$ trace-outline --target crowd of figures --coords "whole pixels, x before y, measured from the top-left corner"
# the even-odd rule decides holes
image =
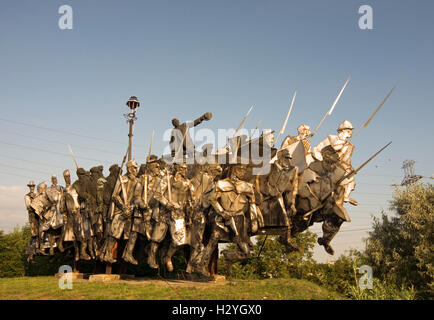
[[[30,192],[25,196],[32,236],[28,247],[29,259],[36,255],[53,255],[55,251],[71,250],[76,260],[98,260],[109,264],[121,260],[136,265],[135,248],[144,248],[148,265],[152,268],[159,268],[158,256],[170,272],[173,268],[171,257],[180,246],[190,246],[186,272],[209,276],[208,265],[219,242],[231,242],[237,245],[238,251],[222,251],[228,266],[247,257],[252,247],[251,237],[260,234],[278,234],[281,242],[289,252],[298,250],[292,238],[316,222],[322,222],[323,234],[317,241],[330,254],[334,254],[330,243],[344,221],[350,221],[344,202],[358,205],[349,195],[355,186],[351,158],[354,148],[348,141],[354,127],[348,120],[339,124],[338,135],[330,135],[312,149],[309,140],[311,133],[307,125],[298,126],[298,136],[287,136],[279,149],[272,148],[272,159],[266,174],[253,174],[254,165],[240,161],[226,164],[210,163],[170,163],[154,155],[148,156],[146,163],[139,166],[133,158],[126,163],[126,171],[122,176],[122,168],[115,164],[109,168],[110,174],[104,178],[102,166],[96,166],[87,171],[82,168],[77,169],[78,180],[72,183],[68,169],[63,172],[65,186],[60,186],[56,176],[52,175],[50,187],[44,181],[36,186],[33,182],[29,183]],[[143,242],[145,246],[137,246],[138,241]],[[300,154],[303,160],[300,166]]]

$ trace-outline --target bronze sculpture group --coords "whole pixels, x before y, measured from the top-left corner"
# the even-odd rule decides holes
[[[122,167],[115,164],[109,168],[110,174],[104,178],[102,166],[95,166],[88,171],[77,167],[78,180],[71,184],[70,171],[63,171],[65,186],[58,185],[57,177],[53,175],[50,187],[44,182],[37,185],[37,193],[33,181],[28,184],[30,191],[25,197],[32,237],[28,247],[29,259],[36,255],[53,255],[56,250],[64,252],[66,247],[73,249],[75,260],[97,260],[107,263],[122,261],[136,265],[135,251],[137,240],[144,242],[148,265],[152,268],[159,268],[158,256],[169,272],[173,270],[172,256],[180,246],[190,246],[186,272],[209,277],[208,266],[219,243],[236,243],[238,251],[222,251],[230,272],[232,264],[247,258],[252,248],[251,237],[260,234],[280,235],[279,239],[289,253],[298,250],[292,239],[316,222],[322,222],[323,235],[317,239],[329,254],[335,253],[330,243],[339,230],[342,223],[351,221],[344,205],[345,201],[355,206],[358,202],[349,197],[355,186],[354,175],[359,171],[353,169],[351,162],[354,146],[349,142],[353,129],[352,123],[346,120],[339,125],[337,135],[330,135],[312,149],[309,140],[312,135],[309,126],[303,124],[298,127],[298,136],[286,136],[280,148],[274,148],[273,131],[264,131],[257,140],[241,136],[235,138],[224,151],[227,162],[221,163],[222,154],[210,155],[206,149],[201,155],[201,161],[185,161],[197,152],[188,133],[189,125],[173,119],[174,131],[170,142],[173,158],[180,149],[177,161],[168,162],[166,158],[149,155],[145,164],[139,166],[133,158],[126,163],[126,172],[122,176]],[[254,144],[271,155],[266,164],[257,164],[240,151],[253,149]],[[191,124],[196,125],[212,117],[211,113],[207,113]],[[268,169],[260,173],[254,170],[261,166]]]

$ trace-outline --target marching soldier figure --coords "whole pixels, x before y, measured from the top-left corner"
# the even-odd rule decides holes
[[[111,205],[112,207],[112,197],[116,183],[119,173],[120,168],[117,164],[113,164],[109,169],[110,174],[106,177],[106,182],[103,189],[103,202],[104,206],[103,210],[104,232],[104,238],[107,238],[110,229],[112,210]]]
[[[203,237],[208,216],[208,212],[211,207],[211,196],[214,190],[216,182],[215,180],[219,178],[222,172],[222,167],[218,164],[202,164],[204,165],[195,164],[195,171],[191,180],[191,186],[192,203],[187,209],[187,223],[189,232],[191,251],[186,270],[190,274],[199,261],[199,255],[203,247]]]
[[[154,155],[150,155],[147,160],[146,169],[143,174],[139,177],[134,190],[133,200],[135,207],[133,218],[132,228],[127,245],[128,251],[124,252],[124,256],[123,259],[128,262],[136,265],[138,264],[137,260],[132,255],[138,234],[145,236],[150,241],[152,230],[151,218],[154,210],[158,210],[158,202],[154,197],[156,189],[157,189],[161,180],[158,158]]]
[[[78,194],[78,201],[80,205],[79,222],[79,235],[80,233],[79,241],[81,242],[80,253],[80,258],[84,260],[90,260],[91,258],[85,250],[89,247],[89,252],[93,255],[92,245],[91,238],[91,228],[89,216],[89,207],[92,207],[92,198],[88,191],[88,186],[89,182],[88,180],[86,171],[82,168],[78,168],[76,172],[78,180],[74,182],[72,186]]]
[[[329,145],[333,147],[334,150],[338,152],[340,162],[342,166],[346,171],[346,173],[350,173],[353,169],[351,159],[354,150],[354,146],[346,141],[352,136],[353,126],[351,122],[345,119],[339,126],[337,130],[338,135],[330,135],[322,141],[314,148],[313,157],[318,160],[322,161],[321,151],[323,148]],[[344,202],[348,202],[353,205],[358,205],[357,201],[349,197],[351,192],[355,189],[355,180],[353,175],[351,178],[343,180],[341,184],[345,188],[344,197]]]
[[[297,142],[301,140],[305,149],[305,153],[308,154],[311,152],[311,146],[309,140],[307,140],[312,134],[309,126],[305,124],[302,124],[297,128],[298,134],[297,136],[287,136],[282,143],[281,148],[282,149],[286,148],[292,144]]]
[[[240,251],[236,252],[222,251],[225,261],[230,272],[232,264],[247,257],[250,250],[251,243],[248,232],[249,228],[254,232],[257,227],[258,220],[262,220],[259,208],[256,206],[253,185],[243,180],[247,169],[247,165],[238,163],[233,165],[230,170],[230,177],[217,182],[215,189],[211,197],[210,201],[217,215],[214,217],[217,228],[213,229],[209,242],[201,254],[200,265],[194,270],[208,277],[208,273],[205,267],[209,263],[211,256],[218,244],[222,231],[230,234],[231,241],[237,244]],[[238,230],[236,220],[242,229]],[[246,215],[250,216],[248,219]]]
[[[303,144],[305,153],[305,157],[307,165],[314,161],[311,154],[311,148],[310,141],[308,140],[312,135],[311,131],[309,126],[305,124],[302,124],[297,127],[298,135],[296,136],[287,136],[282,143],[281,148],[281,149],[285,149],[296,143],[300,141]]]
[[[156,261],[156,254],[159,244],[164,238],[169,228],[171,238],[170,245],[163,259],[169,272],[173,271],[173,267],[171,259],[178,246],[187,244],[186,213],[187,204],[191,202],[191,191],[190,193],[191,184],[187,178],[187,165],[184,163],[175,163],[174,168],[175,176],[168,174],[163,178],[157,191],[155,197],[163,207],[159,212],[159,215],[154,217],[156,223],[153,229],[151,240],[152,241],[148,258],[148,263],[151,268],[158,268]]]
[[[339,154],[332,146],[328,145],[321,149],[321,153],[322,161],[315,161],[308,166],[303,172],[299,178],[300,182],[298,193],[299,197],[298,201],[299,207],[305,211],[303,218],[306,227],[316,222],[322,222],[323,237],[318,238],[318,244],[323,245],[327,253],[333,255],[334,251],[330,244],[331,241],[338,232],[341,225],[344,221],[350,221],[348,214],[343,205],[343,200],[344,186],[336,184],[345,176],[346,171],[340,163]]]
[[[102,171],[103,171],[103,166],[98,166],[90,168],[91,177],[89,183],[89,193],[92,198],[92,207],[89,211],[92,231],[92,245],[94,249],[95,255],[98,256],[99,250],[102,244],[104,227],[103,222],[103,213],[104,209],[103,196],[104,185],[106,181],[104,178]]]
[[[31,234],[31,240],[35,245],[36,252],[38,252],[40,246],[39,235],[39,219],[34,210],[31,206],[31,204],[36,195],[34,191],[35,190],[35,186],[34,181],[30,181],[27,185],[29,188],[29,192],[24,196],[26,208],[28,212],[29,221]]]
[[[273,215],[280,211],[286,230],[285,235],[281,237],[281,242],[285,245],[288,252],[297,251],[298,249],[292,242],[291,236],[292,218],[296,213],[295,202],[295,198],[298,185],[298,167],[291,166],[291,158],[288,149],[283,149],[278,151],[277,156],[277,160],[272,165],[268,175],[259,175],[256,179],[256,190],[259,194],[261,203],[260,205],[261,211]]]
[[[45,242],[44,244],[46,232],[45,231],[49,229],[49,225],[50,221],[46,219],[46,214],[49,209],[51,205],[46,193],[47,187],[47,182],[43,182],[38,184],[37,189],[37,193],[31,202],[30,206],[34,211],[38,217],[39,223],[39,253],[46,255],[45,250]]]
[[[116,183],[112,199],[114,204],[113,215],[110,232],[105,249],[103,260],[107,262],[113,263],[117,261],[112,256],[112,251],[117,241],[121,239],[128,240],[131,233],[132,220],[134,211],[133,197],[135,188],[138,181],[137,176],[137,170],[138,166],[134,158],[126,163],[127,170],[127,174],[119,178]],[[136,262],[132,255],[135,242],[128,242],[128,243],[124,250],[122,257],[125,261],[132,262]],[[138,235],[134,233],[136,237]]]

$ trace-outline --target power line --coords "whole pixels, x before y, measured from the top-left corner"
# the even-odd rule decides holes
[[[30,171],[43,174],[51,175],[51,173],[30,169],[18,167],[13,166],[1,163],[0,162],[0,166],[8,167],[11,168],[15,169],[20,170]]]
[[[31,149],[43,152],[64,156],[70,158],[71,156],[71,155],[63,153],[47,150],[34,147],[27,146],[0,141],[0,143],[13,146],[19,147],[27,149]],[[107,161],[90,158],[78,156],[75,157],[77,158],[81,158],[81,159],[93,161],[101,163],[101,162],[108,163],[112,163]]]
[[[90,139],[103,141],[120,144],[125,145],[125,143],[123,142],[111,140],[103,138],[96,137],[79,134],[62,130],[49,128],[41,126],[25,123],[13,120],[2,118],[0,118],[0,121],[8,122],[17,124],[31,127],[44,130],[66,134],[85,138]]]
[[[9,133],[24,137],[52,143],[55,143],[63,145],[67,145],[66,143],[61,141],[48,139],[39,137],[22,134],[20,133],[7,130],[3,130]],[[91,147],[84,146],[75,144],[70,144],[71,146],[80,148],[87,149],[104,153],[119,155],[118,153],[113,152],[102,149]]]
[[[64,169],[63,167],[46,163],[40,162],[24,159],[3,155],[0,154],[0,157],[9,158],[9,159],[21,161],[26,162],[32,163],[40,165],[49,167],[53,167],[57,168]]]
[[[23,177],[27,179],[32,179],[32,176],[26,176],[18,174],[7,172],[0,171],[0,174],[13,175],[11,176]]]

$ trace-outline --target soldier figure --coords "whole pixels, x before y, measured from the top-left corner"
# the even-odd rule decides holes
[[[266,212],[272,215],[280,212],[280,215],[283,219],[283,223],[286,228],[285,236],[281,236],[281,242],[285,245],[288,252],[299,250],[292,242],[291,237],[292,217],[296,215],[295,199],[298,183],[298,168],[291,165],[291,158],[288,149],[280,149],[277,154],[277,160],[272,164],[269,175],[259,175],[256,179],[256,190],[259,194],[260,198],[260,208],[262,212]]]
[[[46,194],[47,186],[46,182],[38,183],[37,189],[37,193],[31,202],[30,206],[34,211],[38,217],[39,223],[39,253],[46,255],[45,254],[45,239],[46,233],[45,231],[49,229],[49,225],[50,221],[46,219],[46,214],[49,209],[51,205]]]
[[[75,251],[75,260],[78,261],[80,257],[79,256],[79,251],[78,242],[80,229],[79,225],[82,220],[78,217],[80,214],[80,205],[78,201],[78,194],[76,190],[71,186],[71,181],[70,174],[69,170],[64,170],[63,175],[65,182],[65,186],[63,192],[62,202],[63,226],[61,238],[61,243],[66,242],[73,242]]]
[[[322,161],[314,161],[309,167],[304,170],[299,179],[300,183],[298,192],[299,198],[298,200],[299,206],[305,213],[303,217],[307,227],[315,222],[319,222],[323,221],[322,230],[323,228],[323,237],[318,238],[318,243],[323,246],[328,253],[333,255],[334,251],[330,244],[331,241],[337,233],[341,224],[345,221],[350,221],[348,214],[343,205],[343,195],[345,188],[338,182],[346,175],[346,171],[341,164],[339,158],[339,153],[330,145],[321,149],[321,153]]]
[[[81,242],[80,253],[80,258],[84,260],[90,260],[91,258],[86,251],[89,246],[89,251],[92,257],[94,257],[94,253],[93,246],[91,239],[91,227],[90,223],[89,210],[92,206],[92,198],[88,191],[89,187],[88,188],[89,182],[86,171],[82,168],[78,168],[76,172],[78,180],[74,182],[72,186],[78,194],[78,199],[80,206],[80,212],[78,216],[79,224],[79,241]]]
[[[261,216],[259,208],[256,207],[253,185],[243,180],[246,174],[247,166],[239,163],[231,166],[230,173],[230,177],[217,182],[215,189],[210,201],[216,213],[214,227],[211,234],[209,242],[201,254],[201,258],[200,267],[195,270],[204,275],[209,275],[205,268],[209,261],[211,256],[218,244],[219,239],[223,236],[222,232],[228,234],[232,242],[236,243],[240,251],[236,252],[222,251],[230,273],[232,264],[247,257],[250,251],[251,242],[248,232],[250,227],[251,232],[257,231],[258,216]],[[250,216],[248,219],[246,215]],[[240,226],[240,230],[237,226]]]
[[[322,160],[321,151],[323,148],[329,145],[333,147],[334,150],[338,152],[339,157],[339,161],[346,171],[349,174],[353,169],[351,161],[351,157],[354,150],[354,146],[346,141],[352,136],[353,126],[351,122],[345,119],[339,126],[337,130],[338,135],[330,135],[322,141],[314,148],[313,157],[317,160]],[[356,206],[358,203],[357,201],[349,197],[351,192],[355,189],[355,180],[353,175],[351,178],[343,180],[341,184],[345,188],[344,197],[344,201]]]
[[[94,249],[96,256],[98,256],[99,250],[102,244],[104,227],[103,224],[103,213],[104,209],[103,196],[104,184],[106,181],[102,173],[103,169],[103,166],[98,166],[90,169],[91,177],[89,183],[89,193],[92,198],[92,207],[89,211],[92,233],[92,245]]]
[[[191,186],[192,205],[187,208],[187,223],[190,241],[191,251],[186,270],[187,273],[192,273],[193,267],[197,265],[200,253],[203,248],[203,239],[206,223],[208,216],[208,212],[211,207],[211,196],[215,187],[216,181],[214,180],[219,178],[222,172],[222,167],[218,164],[205,164],[203,165],[195,164],[195,171],[191,180],[192,188]]]
[[[189,154],[187,155],[192,156],[194,152],[194,144],[189,134],[189,128],[199,125],[203,121],[209,121],[212,117],[212,113],[208,112],[192,122],[185,122],[181,124],[177,118],[172,119],[172,124],[174,128],[172,131],[170,142],[171,152],[172,157],[179,156]],[[182,149],[182,154],[180,153]]]
[[[110,228],[111,221],[110,218],[112,211],[111,206],[115,204],[112,203],[112,197],[115,186],[118,179],[119,172],[120,168],[117,164],[113,164],[109,169],[110,174],[106,179],[106,183],[104,184],[103,195],[103,199],[104,207],[103,211],[104,229],[104,238],[107,238]]]
[[[24,198],[25,199],[25,203],[28,214],[30,226],[31,236],[31,240],[35,245],[36,253],[39,249],[39,219],[34,210],[31,206],[31,204],[36,195],[34,192],[35,188],[35,185],[33,181],[30,181],[27,185],[29,188],[29,193],[26,194]]]
[[[143,235],[147,240],[151,240],[152,229],[152,225],[151,221],[154,211],[156,215],[158,215],[159,207],[159,203],[155,198],[155,193],[162,179],[159,162],[157,156],[151,154],[147,159],[146,167],[142,166],[140,167],[142,171],[142,175],[140,175],[134,191],[133,199],[135,206],[132,229],[128,244],[133,249],[137,238],[137,234]],[[134,264],[138,264],[131,253],[128,262]]]
[[[112,251],[117,241],[121,239],[128,240],[130,236],[133,215],[134,211],[133,198],[136,185],[138,181],[137,176],[137,170],[138,166],[134,158],[126,163],[127,170],[127,174],[119,178],[116,183],[112,199],[114,204],[113,213],[113,217],[111,225],[110,232],[105,249],[105,251],[100,254],[104,255],[103,260],[107,262],[113,263],[117,261],[112,257]],[[130,262],[135,260],[132,255],[135,243],[135,239],[134,242],[128,242],[128,244],[125,248],[122,257],[126,261]],[[138,235],[135,232],[133,237]]]
[[[163,178],[155,195],[156,200],[164,207],[160,209],[158,216],[154,216],[156,223],[153,229],[151,240],[152,241],[148,258],[148,264],[153,268],[158,268],[156,261],[156,252],[160,243],[164,238],[169,228],[171,238],[169,247],[163,258],[163,260],[169,272],[173,271],[173,267],[171,259],[178,246],[188,244],[186,222],[186,211],[187,205],[191,205],[191,184],[187,178],[187,165],[184,163],[174,163],[174,176],[168,174]]]

